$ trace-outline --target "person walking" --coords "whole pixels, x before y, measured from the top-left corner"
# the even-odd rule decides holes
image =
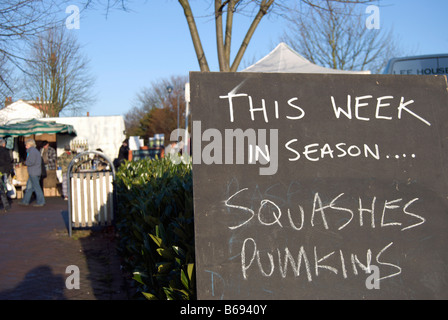
[[[40,153],[37,149],[34,139],[26,139],[25,144],[27,151],[27,155],[25,163],[26,164],[29,177],[26,185],[26,189],[24,197],[21,202],[19,202],[20,205],[29,206],[33,192],[35,193],[36,197],[36,203],[34,206],[40,207],[45,205],[45,200],[44,195],[42,189],[40,185],[40,179],[42,172],[42,158]]]

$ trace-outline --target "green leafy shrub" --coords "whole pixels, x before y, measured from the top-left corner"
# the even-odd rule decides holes
[[[147,299],[195,299],[194,258],[193,191],[191,165],[173,163],[166,158],[158,160],[145,159],[134,162],[127,162],[119,168],[116,174],[117,206],[116,226],[118,233],[118,240],[117,249],[123,261],[124,268],[132,274],[138,289]]]

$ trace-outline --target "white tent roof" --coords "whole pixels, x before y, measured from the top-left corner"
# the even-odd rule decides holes
[[[370,74],[370,71],[358,71],[338,70],[319,66],[312,63],[292,49],[286,44],[281,42],[274,50],[254,64],[243,70],[240,72],[258,72],[262,73],[265,72],[288,73],[328,73],[351,74]]]
[[[22,100],[19,100],[15,102],[0,110],[0,124],[12,123],[13,122],[18,122],[35,118],[41,118],[44,116],[43,112],[31,105]]]

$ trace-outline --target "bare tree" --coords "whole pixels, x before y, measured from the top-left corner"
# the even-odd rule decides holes
[[[292,1],[280,0],[214,0],[214,11],[217,46],[219,65],[220,71],[229,71],[233,72],[237,71],[251,39],[263,17],[269,14],[275,13],[277,8],[277,13],[283,13],[291,8],[287,7]],[[188,0],[178,0],[184,10],[184,14],[186,18],[194,46],[201,71],[210,71],[201,42],[192,11]],[[235,12],[244,13],[249,13],[253,17],[252,22],[247,30],[244,38],[233,61],[231,59],[231,45]],[[335,2],[358,3],[367,3],[371,1],[367,0],[329,0]],[[304,3],[311,6],[316,6],[315,1],[305,0],[300,0]],[[225,28],[223,23],[224,15],[226,19]]]
[[[28,93],[31,97],[38,97],[40,100],[40,105],[44,112],[53,117],[58,116],[62,111],[67,114],[76,115],[85,110],[89,103],[94,101],[92,90],[94,83],[94,79],[89,73],[88,59],[82,54],[81,49],[73,33],[66,33],[65,28],[61,27],[57,28],[55,27],[49,29],[43,34],[31,45],[30,54],[26,66],[25,82]]]
[[[132,109],[124,115],[126,127],[127,135],[131,135],[141,136],[147,138],[152,136],[156,133],[164,133],[169,139],[169,134],[178,127],[177,120],[179,118],[179,127],[185,127],[185,109],[184,88],[185,84],[188,80],[186,76],[173,76],[168,79],[163,79],[155,82],[149,87],[144,88],[137,95]]]
[[[210,7],[211,11],[211,16],[214,18],[219,66],[220,71],[237,71],[248,46],[255,32],[261,21],[266,15],[273,14],[283,14],[289,11],[291,3],[298,3],[290,0],[213,0]],[[195,15],[190,5],[190,0],[177,0],[183,9],[201,71],[210,71],[206,56],[199,33],[195,19]],[[251,17],[252,21],[249,26],[235,56],[232,62],[231,51],[232,37],[234,29],[234,21],[236,14],[242,14]],[[84,0],[85,7],[93,6],[96,3],[100,3],[106,6],[107,11],[113,8],[119,8],[127,10],[127,4],[130,0]],[[308,0],[299,0],[297,1],[308,6],[319,7],[322,1]],[[354,3],[368,3],[373,0],[328,0],[333,2]]]
[[[42,0],[2,0],[0,3],[0,60],[0,94],[5,95],[13,93],[14,89],[11,80],[14,77],[7,77],[17,68],[21,69],[24,58],[22,54],[24,43],[43,31],[57,21],[57,16],[64,1]]]
[[[369,70],[373,73],[379,73],[386,65],[388,60],[397,54],[398,50],[397,42],[393,36],[392,31],[387,31],[382,28],[378,29],[368,29],[365,24],[366,18],[365,7],[344,3],[337,3],[328,0],[319,2],[319,7],[311,6],[304,13],[303,8],[291,11],[288,17],[289,25],[282,39],[298,52],[313,63],[329,68],[345,70]]]

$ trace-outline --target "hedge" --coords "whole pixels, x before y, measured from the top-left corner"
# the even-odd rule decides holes
[[[116,227],[118,235],[117,248],[125,271],[133,275],[138,292],[148,299],[189,300],[196,298],[194,271],[194,259],[195,255],[194,246],[193,191],[191,165],[181,164],[173,164],[168,158],[157,160],[145,159],[134,162],[127,162],[118,169],[116,175],[117,207]]]

